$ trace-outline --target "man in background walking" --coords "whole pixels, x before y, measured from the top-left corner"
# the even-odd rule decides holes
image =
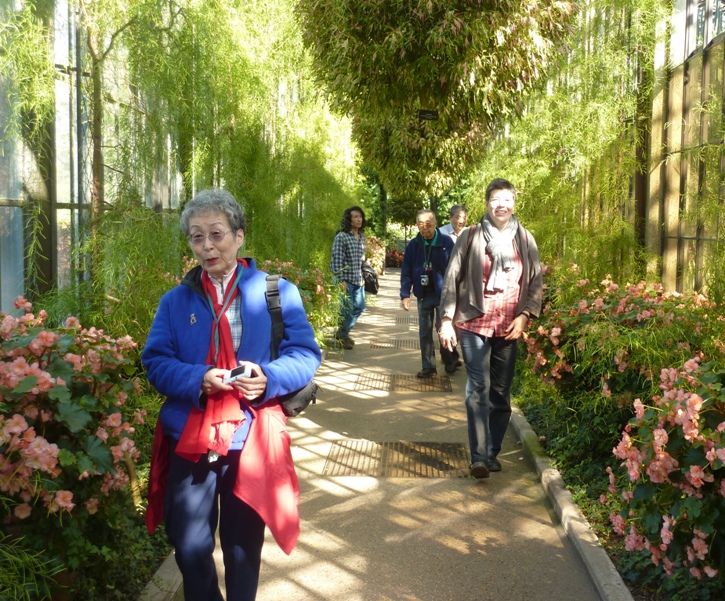
[[[341,313],[336,337],[340,346],[348,350],[353,348],[354,342],[350,336],[350,331],[356,323],[366,306],[362,266],[365,256],[365,239],[363,233],[365,225],[365,214],[359,206],[352,206],[345,210],[342,217],[340,228],[333,242],[330,268],[333,274],[333,281],[342,285]]]
[[[430,377],[437,374],[436,369],[433,332],[440,326],[439,304],[444,275],[453,245],[452,239],[438,230],[435,214],[429,210],[420,210],[415,221],[420,233],[408,243],[405,250],[401,267],[401,282],[400,295],[403,309],[409,312],[411,289],[417,300],[419,327],[419,335],[422,364],[422,368],[416,375],[420,378]],[[456,362],[451,352],[441,346],[441,357],[446,366],[446,371],[452,373],[456,368]]]

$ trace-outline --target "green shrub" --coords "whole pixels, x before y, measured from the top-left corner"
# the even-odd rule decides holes
[[[135,427],[144,423],[144,411],[130,411],[125,401],[139,391],[135,361],[135,343],[128,337],[114,340],[95,328],[83,329],[77,319],[70,317],[63,328],[44,328],[46,314],[33,315],[31,304],[20,298],[15,304],[17,309],[9,314],[0,313],[0,492],[4,499],[1,519],[4,551],[22,537],[22,547],[28,551],[25,559],[65,570],[61,575],[73,598],[111,599],[139,581],[129,577],[129,570],[143,570],[143,565],[149,565],[149,546],[159,545],[162,536],[152,541],[142,529],[144,520],[136,509],[140,496],[133,497],[129,482],[135,475],[134,463],[139,455],[134,441]]]
[[[545,268],[545,304],[535,331],[529,334],[520,365],[519,404],[561,471],[567,485],[619,566],[624,577],[661,595],[658,599],[706,599],[715,590],[722,594],[723,557],[725,516],[723,451],[718,427],[725,422],[720,390],[725,359],[723,348],[725,321],[721,308],[699,294],[666,293],[659,284],[616,285],[608,276],[597,286],[579,274],[577,266],[562,267]],[[653,460],[665,449],[674,460],[662,482],[653,482],[646,469],[654,470]],[[660,539],[666,516],[676,537],[666,544]],[[610,468],[613,448],[629,471]],[[695,379],[697,360],[708,357],[708,367]],[[687,427],[683,429],[683,417],[689,411],[696,414]],[[675,414],[675,422],[664,428],[662,419]],[[666,431],[669,444],[663,443],[662,431]],[[618,492],[626,482],[622,498]],[[696,394],[703,402],[692,400]]]

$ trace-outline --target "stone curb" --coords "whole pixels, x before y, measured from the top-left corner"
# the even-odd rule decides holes
[[[511,423],[522,444],[525,456],[535,468],[541,483],[569,539],[577,551],[602,601],[633,601],[633,597],[585,518],[574,501],[559,472],[551,465],[552,461],[546,454],[537,436],[520,410],[514,406]]]
[[[157,571],[152,580],[148,583],[138,601],[172,601],[175,597],[182,585],[182,580],[181,575],[177,567],[173,550],[167,557]]]

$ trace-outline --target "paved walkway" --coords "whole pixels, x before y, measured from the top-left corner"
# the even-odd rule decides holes
[[[524,418],[516,413],[499,458],[504,470],[478,482],[467,476],[468,455],[464,404],[465,368],[448,377],[438,363],[438,376],[426,383],[413,377],[420,368],[416,313],[404,313],[397,298],[399,271],[390,269],[381,279],[381,290],[352,332],[357,344],[353,350],[328,352],[316,378],[322,387],[317,404],[289,423],[301,488],[301,538],[291,556],[285,556],[268,533],[264,550],[258,601],[462,601],[631,601],[631,597],[565,491],[556,472],[551,470]],[[176,566],[170,557],[143,600],[182,599]]]

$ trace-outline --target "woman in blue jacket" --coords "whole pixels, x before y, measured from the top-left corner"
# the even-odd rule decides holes
[[[217,523],[224,558],[227,601],[253,601],[257,590],[265,523],[285,552],[291,552],[299,534],[298,483],[291,457],[284,415],[276,397],[305,387],[321,363],[321,354],[296,287],[284,280],[278,281],[285,332],[277,360],[271,361],[271,321],[266,300],[266,274],[256,269],[254,260],[237,258],[245,237],[246,219],[232,194],[218,189],[203,190],[184,207],[179,223],[199,264],[189,272],[180,285],[162,296],[142,357],[150,382],[166,399],[159,413],[153,458],[147,524],[151,530],[163,519],[183,578],[185,599],[222,601],[213,555]],[[245,365],[248,375],[229,382],[231,369]]]

